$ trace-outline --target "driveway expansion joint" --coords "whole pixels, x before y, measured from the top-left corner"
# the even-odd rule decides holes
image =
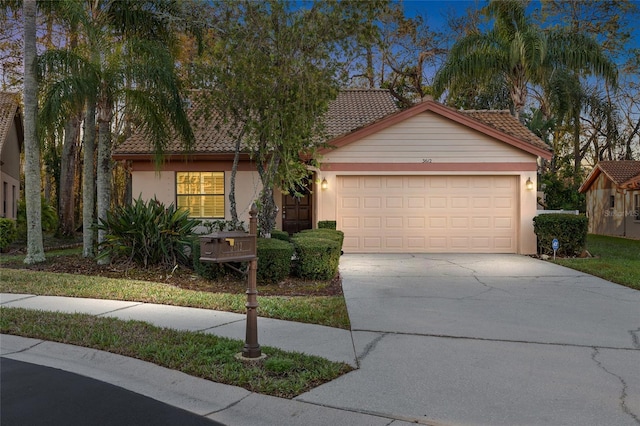
[[[382,333],[385,335],[397,335],[402,336],[425,337],[460,340],[465,340],[491,342],[509,343],[539,345],[567,347],[586,348],[592,349],[597,347],[596,346],[590,345],[585,345],[569,343],[535,341],[489,338],[478,337],[462,336],[439,334],[408,332],[400,332],[365,329],[357,329],[352,329],[353,332],[359,332]],[[634,347],[597,346],[598,349],[616,350],[625,351],[640,351],[640,348]]]

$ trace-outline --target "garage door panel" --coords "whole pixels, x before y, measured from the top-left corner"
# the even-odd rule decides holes
[[[517,252],[517,178],[512,176],[399,176],[387,177],[343,176],[338,178],[338,225],[345,233],[344,252],[510,252]]]

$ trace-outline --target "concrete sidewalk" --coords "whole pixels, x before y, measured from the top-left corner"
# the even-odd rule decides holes
[[[97,350],[3,334],[0,338],[0,356],[11,359],[51,367],[97,379],[228,425],[319,425],[335,424],[364,425],[401,425],[405,422],[351,410],[341,410],[316,404],[267,396],[250,392],[242,388],[216,383],[157,366],[150,363]],[[1,306],[64,312],[74,312],[144,321],[160,326],[208,333],[240,340],[244,339],[245,315],[200,309],[118,301],[31,295],[0,294]],[[355,365],[355,355],[350,331],[321,326],[259,318],[258,323],[260,346],[271,346],[291,351],[299,351]]]

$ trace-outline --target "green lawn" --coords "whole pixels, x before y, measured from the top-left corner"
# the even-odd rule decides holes
[[[120,300],[183,306],[242,313],[246,312],[246,294],[217,293],[182,289],[166,284],[132,280],[80,275],[0,268],[0,292]],[[274,296],[258,296],[258,315],[265,317],[330,326],[340,328],[349,329],[350,325],[344,297],[340,296],[298,296],[294,297]]]
[[[139,321],[126,321],[83,314],[71,314],[11,308],[0,308],[0,333],[10,334],[92,348],[143,360],[191,375],[213,381],[242,387],[251,391],[279,397],[292,398],[321,384],[332,380],[352,370],[348,364],[329,361],[319,357],[283,351],[273,347],[262,347],[261,352],[266,356],[265,360],[246,362],[237,359],[236,355],[242,351],[244,342],[203,333],[179,331],[158,327]]]
[[[555,263],[577,270],[588,273],[625,286],[640,290],[640,240],[635,240],[623,238],[590,234],[587,239],[587,250],[592,254],[593,258],[577,259],[557,259]]]

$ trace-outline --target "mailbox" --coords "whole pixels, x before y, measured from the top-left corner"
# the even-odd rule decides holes
[[[201,250],[200,257],[200,262],[213,262],[217,263],[249,261],[255,259],[257,255],[256,244],[256,236],[245,232],[237,231],[229,232],[217,232],[200,237],[200,246]]]

